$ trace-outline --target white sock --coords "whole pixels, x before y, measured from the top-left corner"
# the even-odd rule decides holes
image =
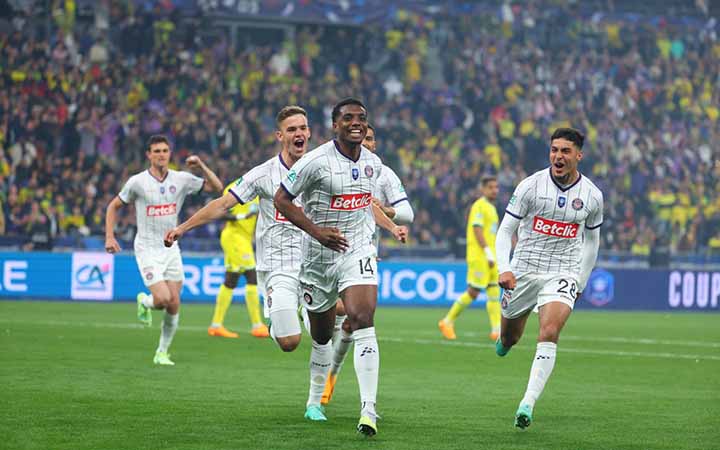
[[[309,395],[307,405],[320,405],[321,398],[323,393],[332,355],[332,344],[329,342],[323,345],[316,343],[313,339],[310,360],[310,384]]]
[[[371,403],[373,411],[376,400],[379,371],[379,350],[374,327],[371,327],[363,329],[357,330],[353,333],[352,337],[355,342],[354,355],[354,364],[360,392],[361,402],[365,405]]]
[[[158,352],[167,352],[171,344],[176,331],[178,327],[179,319],[179,313],[172,315],[166,312],[161,326],[161,334],[158,348],[157,349]]]
[[[345,330],[341,329],[338,337],[334,337],[333,342],[333,351],[332,364],[330,368],[330,375],[337,375],[340,371],[353,340],[352,334],[346,332]]]
[[[149,308],[153,309],[155,308],[154,304],[154,300],[152,295],[144,295],[146,296],[142,297],[141,304],[146,307]]]
[[[531,368],[530,375],[526,392],[522,400],[521,404],[527,404],[531,407],[534,407],[535,403],[543,391],[544,387],[552,372],[554,367],[556,356],[557,344],[550,342],[538,342],[534,360]]]

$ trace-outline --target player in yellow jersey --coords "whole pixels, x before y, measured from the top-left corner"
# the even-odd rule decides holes
[[[481,290],[486,290],[487,298],[486,307],[491,326],[490,339],[494,341],[500,336],[501,309],[499,301],[500,291],[498,284],[498,272],[496,262],[495,245],[496,233],[498,225],[498,215],[494,204],[498,191],[498,184],[495,176],[486,176],[481,179],[481,191],[483,196],[474,202],[470,210],[467,227],[467,258],[468,269],[467,278],[468,288],[455,302],[445,317],[438,324],[440,330],[445,338],[452,340],[456,339],[454,323],[457,318],[477,297]]]
[[[232,301],[233,289],[237,286],[240,275],[244,274],[246,281],[246,290],[245,301],[252,326],[251,334],[256,337],[269,337],[268,327],[262,321],[257,285],[257,279],[252,241],[257,220],[258,208],[258,197],[245,204],[238,204],[229,210],[226,224],[221,234],[220,240],[225,256],[225,278],[217,295],[215,310],[211,326],[207,329],[210,336],[237,338],[238,334],[226,329],[223,324],[226,313]],[[225,188],[224,195],[228,192],[233,183]]]

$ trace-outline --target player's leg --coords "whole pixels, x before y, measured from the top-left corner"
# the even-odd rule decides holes
[[[175,365],[170,359],[168,352],[179,324],[180,292],[182,288],[182,281],[169,281],[171,280],[157,284],[164,284],[166,288],[170,293],[170,300],[165,308],[165,312],[161,326],[161,333],[154,359],[154,364],[165,365]]]
[[[140,322],[148,326],[152,324],[152,309],[164,309],[170,301],[170,293],[161,282],[164,280],[163,273],[165,266],[165,256],[149,252],[138,252],[135,256],[139,271],[145,285],[150,292],[150,296],[144,292],[139,292],[136,298],[137,304],[137,317]]]
[[[321,401],[323,405],[328,404],[331,400],[335,385],[337,381],[337,377],[342,367],[347,354],[352,343],[352,331],[347,318],[342,300],[338,299],[336,306],[336,315],[335,324],[332,341],[333,349],[332,361],[323,393]]]
[[[261,338],[265,338],[269,336],[269,331],[262,319],[260,304],[257,285],[257,275],[255,269],[253,268],[245,271],[244,274],[246,281],[246,290],[245,301],[250,321],[252,325],[251,334],[256,337]]]
[[[446,339],[452,340],[456,339],[456,334],[454,328],[454,324],[456,320],[460,315],[477,297],[481,289],[487,286],[488,271],[486,270],[487,262],[483,265],[482,261],[469,261],[468,264],[467,278],[468,288],[454,303],[444,318],[438,322],[438,326],[441,332]]]
[[[570,277],[551,277],[544,285],[538,298],[540,328],[537,346],[531,369],[527,387],[525,394],[516,413],[515,425],[524,429],[532,423],[532,412],[536,402],[543,390],[554,368],[559,334],[570,316],[574,304],[577,282]]]
[[[266,316],[270,319],[271,326],[269,330],[270,336],[284,352],[292,352],[299,346],[302,333],[300,321],[297,315],[299,283],[296,277],[283,274],[273,274],[267,275],[267,272],[260,272],[258,277],[265,293],[265,307],[267,312]]]
[[[215,307],[212,322],[208,330],[208,335],[212,336],[230,338],[238,338],[239,334],[228,330],[224,327],[224,320],[232,301],[233,291],[237,285],[241,273],[235,269],[226,256],[226,270],[224,280],[219,289],[216,299]]]
[[[341,294],[344,302],[350,326],[353,331],[352,338],[355,342],[354,355],[354,364],[360,392],[361,402],[361,417],[358,429],[361,433],[372,436],[377,432],[376,419],[377,421],[376,404],[380,360],[379,355],[379,349],[374,326],[374,315],[377,299],[377,285],[356,285],[346,288]]]
[[[496,342],[500,334],[501,322],[500,288],[498,284],[498,275],[497,266],[495,265],[490,271],[489,282],[486,289],[487,298],[486,301],[486,308],[491,328],[490,339]]]

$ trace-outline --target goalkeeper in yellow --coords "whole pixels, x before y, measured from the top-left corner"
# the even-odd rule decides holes
[[[210,336],[233,338],[239,337],[238,333],[227,330],[223,324],[228,309],[232,301],[233,289],[237,286],[240,275],[244,274],[246,280],[245,301],[252,326],[251,334],[256,337],[269,337],[268,327],[262,322],[257,283],[257,276],[255,268],[255,260],[252,242],[257,220],[258,208],[258,197],[245,204],[238,204],[228,211],[227,221],[221,235],[220,241],[225,257],[225,277],[218,293],[212,323],[208,330]],[[224,195],[228,192],[233,183],[225,188]]]
[[[498,192],[498,183],[496,177],[492,176],[482,177],[481,184],[482,197],[474,202],[469,212],[467,227],[467,261],[468,267],[467,278],[468,288],[454,303],[445,317],[438,324],[440,330],[445,338],[452,340],[456,339],[454,323],[458,317],[476,298],[481,290],[485,290],[487,295],[486,307],[491,327],[490,339],[496,341],[500,334],[501,308],[499,300],[500,292],[498,281],[498,272],[496,263],[495,242],[498,223],[498,214],[494,205]]]

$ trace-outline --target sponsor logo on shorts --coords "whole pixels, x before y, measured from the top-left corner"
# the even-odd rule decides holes
[[[504,290],[503,293],[501,304],[502,309],[507,309],[509,301],[511,300],[512,295],[512,291],[510,290]]]
[[[573,209],[577,210],[581,210],[583,208],[584,204],[583,200],[579,198],[577,198],[572,201],[572,205]]]
[[[366,165],[364,169],[365,174],[368,178],[372,178],[374,174],[374,170],[372,166],[368,165]]]
[[[177,211],[176,203],[168,203],[170,204],[154,205],[148,205],[146,208],[146,213],[148,217],[157,217],[162,216],[175,215]],[[173,186],[170,190],[172,191]]]
[[[266,290],[267,296],[267,304],[268,308],[271,308],[272,306],[272,300],[271,295],[273,292],[273,288],[270,286],[268,286]]]
[[[300,282],[302,291],[313,292],[315,286],[307,284]]]
[[[303,298],[305,302],[309,305],[311,305],[313,300],[311,295],[307,292],[306,291],[303,295]]]
[[[336,195],[331,198],[330,210],[350,211],[362,209],[366,208],[370,206],[372,197],[370,193],[360,193],[356,194],[350,194]]]
[[[146,272],[145,275],[146,280],[150,281],[151,280],[153,279],[153,273],[151,272]]]
[[[575,223],[569,223],[551,220],[536,216],[533,218],[533,231],[550,236],[564,238],[576,238],[578,234],[579,225]]]

